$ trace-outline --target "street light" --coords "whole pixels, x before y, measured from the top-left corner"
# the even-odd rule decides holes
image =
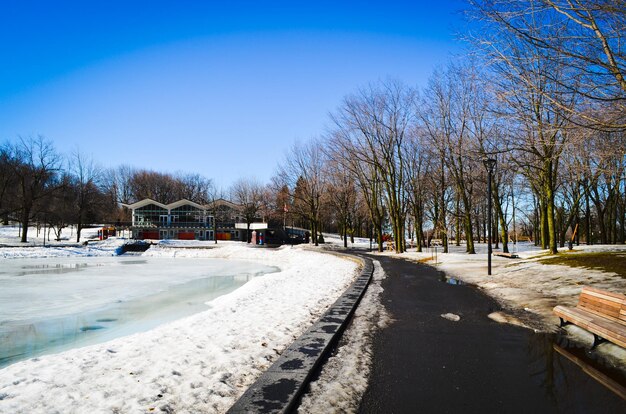
[[[483,159],[483,163],[488,172],[488,227],[488,275],[492,275],[491,266],[491,262],[492,246],[491,242],[492,237],[491,233],[492,221],[492,176],[497,163],[496,159],[490,158]]]

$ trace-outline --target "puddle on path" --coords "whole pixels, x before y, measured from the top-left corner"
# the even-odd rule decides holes
[[[561,411],[581,412],[581,407],[611,407],[607,412],[625,412],[626,402],[626,369],[609,365],[590,350],[570,340],[564,335],[551,333],[535,332],[527,328],[522,328],[527,332],[516,339],[508,338],[513,342],[522,341],[530,362],[529,373],[536,385],[540,387],[550,399],[554,401]],[[468,285],[457,279],[449,277],[444,273],[440,273],[439,281],[451,285]],[[523,326],[523,324],[504,320],[497,322]]]
[[[448,276],[444,273],[442,273],[439,280],[447,284],[454,285],[464,285],[465,283],[458,279],[453,278]]]
[[[607,365],[603,362],[594,358],[594,354],[587,349],[578,346],[566,338],[552,334],[537,333],[530,335],[527,350],[531,361],[530,372],[535,382],[557,401],[560,408],[567,408],[579,413],[581,407],[589,407],[595,404],[599,407],[613,407],[619,410],[620,404],[623,409],[626,405],[619,402],[626,403],[626,372],[618,368]],[[609,410],[605,412],[624,412]]]

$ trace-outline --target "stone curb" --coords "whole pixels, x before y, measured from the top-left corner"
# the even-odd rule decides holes
[[[295,409],[303,393],[315,374],[327,358],[344,331],[366,290],[371,280],[374,268],[371,260],[367,258],[356,257],[351,255],[333,253],[339,256],[361,261],[363,265],[361,273],[353,283],[319,320],[289,346],[267,371],[262,374],[227,412],[232,414],[251,413],[288,413]]]

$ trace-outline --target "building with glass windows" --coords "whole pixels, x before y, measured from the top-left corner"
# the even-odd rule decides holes
[[[152,239],[156,240],[165,239],[194,240],[225,240],[246,241],[246,232],[242,210],[242,206],[223,199],[216,200],[207,205],[203,205],[184,199],[166,205],[148,198],[132,204],[121,204],[125,207],[130,209],[132,218],[131,230],[133,239]]]
[[[191,240],[214,240],[215,234],[215,220],[208,207],[183,199],[167,205],[150,199],[145,199],[132,204],[122,204],[132,210],[132,220],[131,229],[133,239],[168,239]]]

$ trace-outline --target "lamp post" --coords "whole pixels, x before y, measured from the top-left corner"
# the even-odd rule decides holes
[[[488,226],[487,224],[488,232],[488,275],[492,274],[491,260],[492,248],[491,240],[492,236],[491,232],[492,226],[492,176],[497,163],[496,159],[490,158],[483,159],[483,163],[488,172],[488,220],[487,218]]]

